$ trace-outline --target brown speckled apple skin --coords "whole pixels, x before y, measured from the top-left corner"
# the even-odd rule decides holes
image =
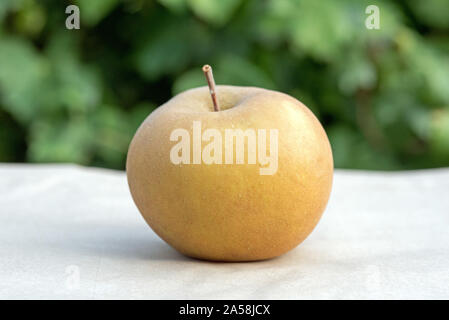
[[[127,160],[127,177],[132,196],[144,219],[159,236],[178,251],[188,256],[206,260],[223,261],[251,261],[273,258],[293,249],[309,235],[317,224],[326,206],[331,191],[333,174],[333,159],[330,145],[324,129],[310,110],[299,101],[285,94],[255,87],[218,86],[216,91],[222,111],[214,112],[208,88],[204,87],[188,90],[176,96],[149,115],[137,131],[130,145]],[[259,175],[259,164],[205,164],[175,165],[170,160],[170,149],[178,142],[170,141],[170,133],[177,128],[187,129],[193,138],[192,121],[201,121],[203,133],[206,128],[219,128],[224,138],[224,128],[279,129],[278,171],[273,175]]]

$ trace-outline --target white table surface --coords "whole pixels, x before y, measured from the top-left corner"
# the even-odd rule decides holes
[[[198,261],[180,255],[156,236],[140,216],[130,196],[124,172],[70,165],[36,165],[0,164],[0,298],[7,299],[304,299],[382,299],[449,298],[449,168],[410,172],[382,173],[336,170],[332,195],[328,207],[316,229],[303,244],[284,256],[268,261],[248,263],[217,263]]]

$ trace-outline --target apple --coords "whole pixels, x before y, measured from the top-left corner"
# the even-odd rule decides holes
[[[133,199],[146,222],[166,242],[185,255],[201,259],[219,261],[252,261],[276,257],[294,248],[308,236],[317,224],[326,206],[331,190],[333,174],[333,159],[330,145],[324,129],[311,111],[303,104],[291,96],[278,92],[255,87],[215,86],[210,67],[205,65],[204,69],[209,86],[191,89],[177,95],[150,114],[138,129],[129,147],[126,167],[129,186]]]

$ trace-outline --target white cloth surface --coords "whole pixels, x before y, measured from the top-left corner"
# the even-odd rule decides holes
[[[271,299],[449,299],[449,169],[439,169],[396,173],[336,170],[331,198],[323,217],[314,232],[298,247],[285,255],[268,261],[245,263],[218,263],[199,261],[182,256],[158,238],[142,219],[130,196],[124,172],[70,165],[44,165],[0,164],[0,298],[7,299]]]

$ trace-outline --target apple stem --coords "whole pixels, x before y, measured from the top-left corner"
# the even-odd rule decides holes
[[[212,71],[212,66],[205,64],[202,69],[205,75],[209,87],[210,93],[212,99],[214,110],[215,111],[220,111],[216,95],[215,87],[215,83]]]

